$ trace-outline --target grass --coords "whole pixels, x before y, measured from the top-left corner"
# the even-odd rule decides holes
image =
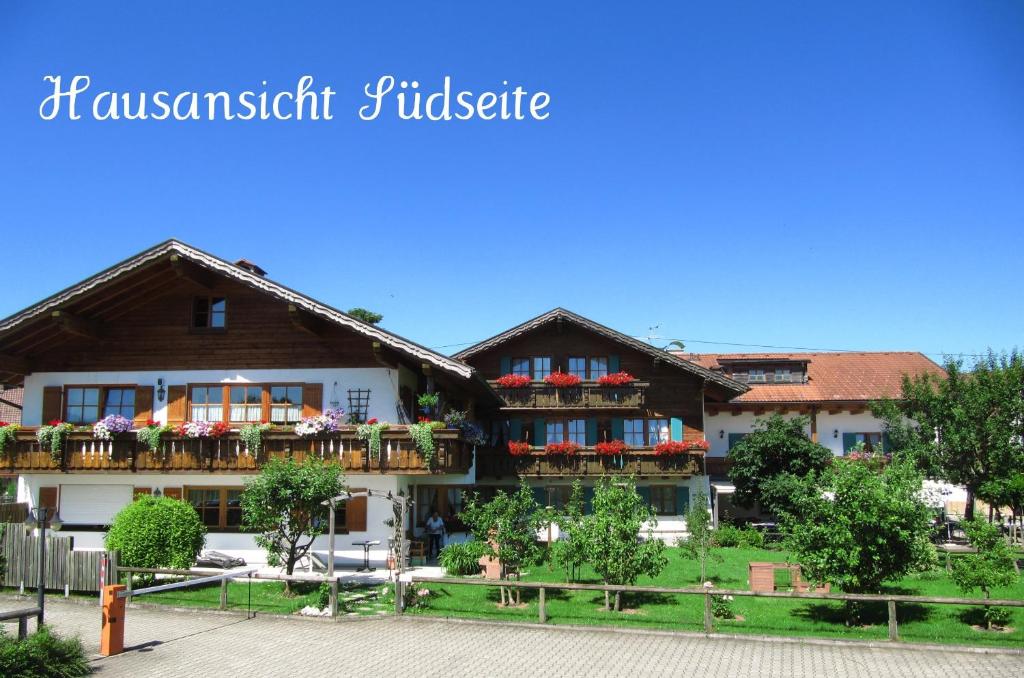
[[[846,627],[841,602],[736,597],[731,606],[743,621],[715,619],[716,632],[876,640],[887,640],[887,611],[884,603],[865,607],[862,626]],[[634,594],[623,597],[623,606],[634,611],[627,613],[605,612],[603,592],[546,591],[548,623],[694,631],[703,631],[703,596],[689,595]],[[979,624],[980,610],[958,606],[897,604],[900,639],[905,641],[990,646],[1024,647],[1024,608],[1012,608],[1012,633],[976,631],[971,624]],[[420,585],[432,591],[409,613],[429,615],[507,621],[537,622],[537,591],[523,591],[523,608],[500,608],[498,588],[450,585]],[[718,550],[724,560],[709,565],[709,578],[720,588],[747,589],[747,564],[751,561],[785,562],[787,554],[781,551],[730,548]],[[909,576],[886,589],[886,593],[951,597],[965,597],[942,570]],[[636,584],[669,587],[697,587],[700,569],[696,561],[682,559],[679,549],[668,549],[669,565],[657,578],[643,577]],[[543,564],[524,574],[524,581],[563,583],[564,573]],[[1024,578],[1019,578],[1015,585],[994,591],[993,598],[1024,599]],[[598,577],[586,567],[579,580],[586,583],[601,583]]]

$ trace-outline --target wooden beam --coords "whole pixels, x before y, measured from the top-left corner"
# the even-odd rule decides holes
[[[174,254],[169,257],[172,268],[179,277],[207,289],[212,288],[216,280],[215,276],[209,272],[182,258],[180,255]]]
[[[28,375],[31,371],[31,364],[26,358],[5,354],[0,354],[0,372],[14,374],[20,376]]]
[[[288,313],[290,321],[295,327],[315,336],[320,337],[325,333],[326,328],[324,323],[321,318],[316,317],[293,304],[288,304]]]
[[[55,324],[59,326],[63,331],[86,339],[95,340],[99,340],[99,325],[95,320],[74,314],[67,311],[59,310],[51,312],[51,318]]]

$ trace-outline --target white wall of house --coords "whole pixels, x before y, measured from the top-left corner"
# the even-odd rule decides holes
[[[715,457],[725,457],[728,452],[730,433],[736,433],[747,434],[753,431],[757,419],[771,416],[766,414],[759,417],[750,412],[741,412],[735,416],[729,412],[722,412],[712,415],[706,413],[705,424],[705,435],[710,444],[708,456]],[[787,420],[798,416],[795,412],[784,415]],[[810,426],[805,429],[808,436],[810,435]],[[819,425],[819,435],[821,430]]]
[[[130,384],[156,386],[158,379],[163,379],[165,386],[198,383],[244,384],[249,383],[323,383],[324,408],[333,406],[332,401],[348,410],[348,389],[367,389],[371,391],[367,417],[376,417],[383,421],[397,421],[397,412],[399,375],[397,370],[381,367],[366,368],[314,368],[292,369],[149,371],[51,372],[34,373],[26,376],[22,424],[26,426],[41,425],[43,388],[49,386],[104,384]],[[154,420],[167,422],[167,398],[162,402],[154,401]]]
[[[818,441],[837,456],[843,455],[843,433],[879,432],[883,430],[882,421],[872,416],[870,412],[852,414],[848,410],[835,414],[820,411],[817,416]],[[706,435],[711,445],[708,456],[723,457],[728,453],[729,433],[751,433],[758,418],[751,412],[742,412],[734,417],[729,411],[712,415],[706,415]],[[788,412],[783,418],[791,419],[800,415],[794,412]],[[806,426],[804,431],[810,437],[810,426]],[[771,415],[766,413],[759,418],[765,418]]]

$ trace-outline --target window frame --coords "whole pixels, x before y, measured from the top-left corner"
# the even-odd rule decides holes
[[[213,383],[197,382],[187,384],[186,407],[186,421],[194,421],[192,414],[193,403],[192,398],[194,388],[214,388],[219,387],[223,389],[221,399],[222,416],[220,422],[230,425],[242,425],[265,422],[270,422],[271,408],[270,392],[273,387],[296,387],[300,389],[300,398],[304,387],[308,383],[284,382],[253,382]],[[232,387],[259,388],[261,393],[260,416],[259,420],[243,421],[235,421],[231,419],[231,391]],[[300,421],[303,404],[301,398],[298,404],[300,410]],[[284,423],[279,425],[292,425],[298,421]]]
[[[747,383],[756,384],[761,384],[768,383],[767,376],[767,370],[763,368],[751,368],[747,370]],[[754,377],[756,373],[757,378]]]
[[[567,373],[579,376],[582,381],[586,381],[588,378],[588,370],[589,360],[588,356],[572,355],[567,357]],[[576,369],[573,368],[573,361],[582,361],[582,370]]]
[[[64,384],[62,393],[61,414],[61,421],[81,426],[91,425],[103,419],[107,392],[111,390],[124,390],[133,392],[132,416],[122,415],[130,420],[134,419],[137,407],[134,401],[134,393],[139,386],[135,384]],[[69,391],[73,389],[96,389],[98,393],[96,409],[98,418],[92,420],[72,421],[69,417]],[[77,406],[84,409],[85,405]]]
[[[531,381],[533,378],[533,363],[531,357],[519,356],[521,357],[514,357],[510,359],[510,374],[526,376],[530,377]],[[518,363],[522,363],[525,362],[525,372]]]
[[[609,365],[610,361],[608,355],[595,355],[587,357],[587,362],[588,376],[590,381],[596,381],[602,376],[607,376],[610,372]],[[599,369],[595,370],[594,361],[603,361],[604,365],[603,370]]]
[[[884,445],[884,441],[883,432],[879,431],[859,432],[851,432],[855,437],[855,443],[865,442],[864,448],[866,452],[874,453],[883,451]],[[844,450],[844,456],[851,452]]]
[[[230,508],[228,504],[228,492],[236,492],[240,493],[244,490],[244,486],[224,485],[197,485],[191,486],[185,485],[183,489],[184,500],[195,508],[190,495],[191,491],[201,491],[206,492],[215,491],[219,492],[219,502],[217,510],[218,522],[217,526],[209,525],[205,522],[204,513],[208,509],[204,506],[196,510],[207,529],[222,532],[242,532],[242,516],[241,507]],[[228,525],[228,512],[237,510],[239,514],[238,525]]]
[[[650,503],[658,516],[673,516],[680,515],[677,503],[677,487],[673,485],[649,485],[650,497]],[[664,508],[669,505],[672,507],[670,511]]]
[[[210,295],[197,295],[193,296],[190,308],[190,320],[189,325],[191,330],[203,332],[223,332],[228,328],[227,319],[228,315],[227,308],[228,297],[225,295]],[[197,305],[200,300],[205,300],[207,307],[206,314],[207,324],[203,325],[197,325]],[[225,309],[221,312],[215,312],[213,309],[215,302],[219,300],[223,303]],[[212,325],[214,315],[222,315],[222,324],[219,326]]]
[[[530,357],[531,363],[531,378],[535,381],[542,381],[547,376],[551,374],[553,370],[553,357],[550,355],[536,355]],[[547,361],[546,369],[542,366],[538,372],[537,361],[546,361]]]

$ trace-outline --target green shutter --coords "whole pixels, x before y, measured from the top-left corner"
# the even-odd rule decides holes
[[[509,429],[510,441],[520,442],[522,439],[522,421],[518,418],[511,418],[509,421]]]
[[[598,441],[598,423],[596,418],[588,418],[586,421],[586,446],[594,446]]]
[[[620,440],[624,439],[624,420],[621,418],[613,418],[611,421],[611,435],[614,440]]]
[[[593,514],[593,502],[595,491],[593,487],[583,487],[583,510],[585,514]]]
[[[533,446],[544,446],[546,443],[546,420],[542,418],[538,419],[535,419],[533,423],[534,431],[534,435]]]
[[[883,453],[891,453],[891,441],[889,433],[885,432],[882,435],[882,449]]]
[[[684,438],[684,433],[683,420],[680,418],[670,418],[670,439],[673,441],[682,441]]]
[[[649,506],[651,505],[651,491],[649,486],[637,486],[636,491],[640,496],[646,505]]]
[[[731,449],[741,440],[748,434],[742,433],[728,433],[728,448]]]
[[[676,511],[677,515],[683,515],[689,506],[690,501],[689,498],[689,486],[677,486]]]
[[[543,507],[547,506],[548,499],[547,496],[547,491],[545,487],[539,487],[535,486],[531,488],[534,499],[539,506]]]
[[[616,373],[620,371],[620,359],[618,355],[609,355],[608,358],[608,373]]]
[[[848,453],[857,443],[857,433],[848,433],[844,432],[842,435],[843,452]]]
[[[511,357],[500,357],[500,371],[502,376],[511,373]]]

